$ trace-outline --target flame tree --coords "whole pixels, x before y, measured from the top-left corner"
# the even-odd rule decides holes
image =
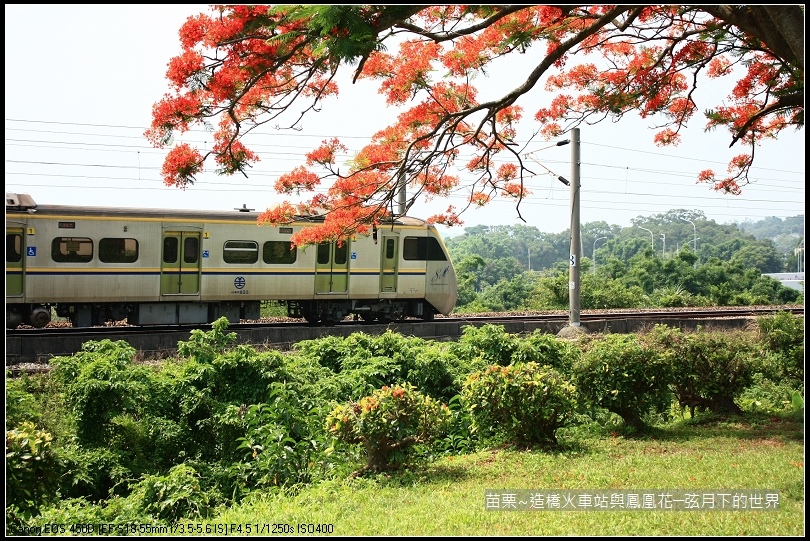
[[[732,159],[725,176],[702,170],[697,180],[729,194],[739,194],[747,182],[757,144],[789,127],[803,128],[804,5],[708,6],[572,6],[508,5],[498,6],[232,5],[211,7],[210,13],[189,17],[180,30],[181,53],[169,61],[167,75],[171,91],[153,106],[152,123],[144,135],[158,148],[171,146],[162,169],[165,184],[186,188],[209,162],[215,162],[217,174],[244,173],[261,157],[242,142],[245,135],[267,123],[294,130],[305,115],[319,110],[338,94],[336,77],[340,70],[351,70],[353,83],[362,78],[376,82],[389,105],[403,109],[393,124],[375,133],[342,171],[335,158],[347,149],[337,138],[326,141],[306,155],[306,163],[278,177],[274,188],[283,194],[312,193],[305,204],[284,203],[262,213],[259,223],[284,224],[295,215],[317,209],[327,215],[323,224],[300,233],[292,241],[301,245],[364,233],[392,213],[400,186],[408,186],[407,211],[419,197],[442,198],[460,186],[459,171],[471,176],[466,204],[429,218],[432,223],[461,224],[460,215],[471,205],[483,206],[496,197],[513,198],[520,217],[520,203],[529,193],[523,181],[530,172],[516,143],[519,120],[530,113],[537,124],[532,136],[557,137],[580,124],[619,119],[630,112],[654,123],[656,145],[676,145],[689,121],[698,113],[695,101],[699,77],[731,80],[734,87],[724,103],[703,112],[707,130],[723,128],[730,132],[730,147],[738,143],[746,150]],[[503,56],[525,54],[523,83],[490,101],[478,101],[474,78]],[[201,124],[214,131],[214,146],[204,152],[187,144],[172,144],[175,136]],[[519,103],[534,88],[546,89],[547,103],[538,110],[525,111]],[[473,157],[460,164],[462,152]]]

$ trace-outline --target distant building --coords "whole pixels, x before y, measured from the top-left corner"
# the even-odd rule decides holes
[[[766,273],[762,276],[767,276],[775,279],[781,282],[784,286],[804,292],[804,272],[795,272],[793,273]]]

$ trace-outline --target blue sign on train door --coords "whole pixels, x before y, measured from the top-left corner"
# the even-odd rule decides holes
[[[36,247],[34,246],[31,246],[27,247],[27,256],[36,256]]]

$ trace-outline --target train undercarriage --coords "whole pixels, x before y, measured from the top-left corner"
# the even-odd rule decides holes
[[[6,328],[13,329],[21,325],[43,328],[51,323],[53,315],[68,319],[73,327],[85,327],[100,326],[123,321],[133,325],[209,324],[222,317],[227,317],[230,322],[237,323],[242,320],[259,320],[261,316],[261,301],[256,301],[239,302],[184,303],[180,302],[140,303],[78,303],[40,304],[7,304]],[[387,300],[367,301],[337,300],[287,301],[287,317],[304,319],[311,325],[332,325],[340,322],[351,316],[360,321],[386,323],[412,317],[428,321],[434,320],[435,309],[426,301],[417,299],[402,301]]]
[[[366,322],[376,322],[386,323],[401,320],[407,317],[414,317],[429,321],[434,319],[435,311],[431,305],[423,300],[401,301],[380,300],[372,302],[320,300],[322,301],[288,301],[288,316],[292,318],[302,318],[311,324],[335,324],[341,322],[348,316],[353,315]]]

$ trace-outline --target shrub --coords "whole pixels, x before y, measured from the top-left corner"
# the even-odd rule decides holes
[[[147,475],[133,487],[133,492],[127,499],[134,501],[134,504],[146,514],[163,521],[175,522],[183,518],[201,519],[209,517],[218,502],[217,493],[206,488],[198,472],[190,465],[181,464],[171,468],[166,475]]]
[[[536,329],[532,334],[519,341],[517,349],[513,355],[513,363],[524,362],[535,362],[541,365],[548,365],[565,375],[569,374],[574,361],[579,355],[579,349],[568,340],[556,336]]]
[[[203,363],[209,363],[216,359],[219,355],[225,351],[228,346],[236,342],[237,336],[235,332],[225,333],[229,323],[227,317],[223,316],[214,322],[210,331],[203,331],[199,329],[195,329],[191,331],[190,340],[178,342],[178,354],[183,357],[191,358]]]
[[[43,504],[54,498],[60,474],[60,461],[52,446],[53,439],[51,434],[36,427],[33,423],[27,421],[14,428],[6,431],[6,505],[15,507],[17,515],[23,517],[32,515]]]
[[[458,357],[469,359],[480,357],[488,364],[498,364],[504,366],[511,364],[513,355],[517,351],[520,340],[517,336],[506,333],[504,327],[500,325],[486,324],[480,327],[465,326],[458,340],[450,345],[450,351]]]
[[[742,413],[734,401],[751,381],[755,349],[751,339],[751,334],[744,331],[709,332],[698,329],[695,333],[684,333],[674,329],[664,330],[659,327],[645,338],[651,348],[658,348],[672,366],[671,387],[681,407],[689,407],[693,416],[696,410],[709,410],[720,413]]]
[[[81,442],[93,446],[107,445],[119,425],[112,420],[139,411],[150,399],[149,370],[145,367],[131,365],[136,350],[126,342],[105,340],[98,342],[86,342],[75,356],[54,359],[54,376],[65,386],[65,397],[77,421],[77,434]]]
[[[115,492],[116,488],[124,492],[128,491],[127,483],[133,476],[133,472],[125,465],[121,463],[120,450],[111,447],[86,449],[74,441],[58,449],[64,465],[64,475],[62,476],[60,492],[62,497],[71,498],[78,498],[83,497],[93,501],[103,500]]]
[[[550,366],[542,366],[533,361],[506,366],[492,365],[483,371],[471,374],[464,385],[462,399],[472,418],[474,430],[484,435],[498,432],[509,441],[517,444],[528,445],[548,443],[556,444],[556,430],[570,423],[576,413],[577,399],[575,387],[563,378],[559,372]]]
[[[619,280],[607,278],[597,275],[587,274],[582,277],[581,297],[580,302],[583,309],[630,308],[645,306],[647,300],[643,289],[637,285],[627,286]]]
[[[705,300],[681,287],[665,287],[654,290],[651,301],[656,305],[663,307],[689,307],[705,305]]]
[[[616,334],[604,336],[591,342],[588,348],[574,365],[573,371],[578,391],[593,403],[621,416],[625,423],[634,428],[646,428],[644,417],[649,414],[661,415],[668,411],[671,401],[671,395],[667,386],[671,377],[671,370],[666,358],[655,351],[644,347],[637,335],[622,335]]]
[[[385,385],[409,383],[416,386],[422,392],[437,399],[447,400],[459,392],[461,386],[457,382],[457,372],[467,370],[466,364],[448,350],[444,344],[439,345],[414,337],[406,337],[399,333],[388,330],[377,337],[360,332],[353,333],[347,337],[326,337],[322,339],[298,342],[295,346],[303,356],[337,374],[332,383],[336,393],[330,398],[337,401],[349,400],[353,396],[364,396]]]
[[[47,396],[36,396],[31,389],[33,381],[40,378],[40,375],[31,376],[23,374],[21,377],[15,378],[10,377],[10,372],[6,371],[6,426],[15,426],[25,421],[29,421],[39,424],[42,418],[41,409],[41,403],[43,399],[47,399]]]
[[[359,350],[365,351],[368,349],[367,345],[371,338],[368,334],[357,332],[349,336],[353,339],[350,343],[347,338],[336,336],[327,336],[317,339],[300,341],[293,346],[303,355],[316,361],[321,365],[338,374],[343,368],[343,360]]]
[[[304,398],[289,386],[279,383],[273,383],[267,402],[239,408],[238,414],[243,417],[247,427],[245,436],[237,439],[239,443],[238,448],[243,454],[241,461],[233,465],[230,474],[234,487],[238,492],[246,493],[253,489],[292,485],[311,482],[315,465],[323,463],[324,458],[320,453],[325,446],[322,441],[324,434],[320,425],[321,416],[312,402]]]
[[[457,454],[466,454],[474,452],[477,449],[481,439],[473,428],[473,421],[468,408],[464,406],[460,394],[452,397],[447,404],[452,416],[445,435],[435,442],[432,447],[436,452],[450,455]]]
[[[99,526],[104,525],[112,530],[107,530],[107,535],[114,535],[122,532],[124,527],[132,527],[142,523],[151,525],[154,521],[153,517],[138,510],[130,499],[116,496],[108,499],[101,505],[84,498],[64,498],[50,506],[43,508],[41,514],[37,517],[28,521],[28,528],[41,528],[44,524],[56,526],[56,530],[63,536],[82,536],[99,535]]]
[[[385,386],[360,400],[337,406],[326,417],[326,427],[328,432],[342,442],[351,444],[362,443],[368,463],[358,473],[365,471],[379,471],[397,468],[404,460],[404,451],[416,444],[428,443],[444,434],[453,417],[447,406],[419,392],[410,383],[391,387]]]
[[[752,381],[756,350],[750,334],[742,331],[704,332],[699,331],[688,335],[688,348],[680,358],[680,362],[675,367],[674,382],[675,386],[681,388],[691,387],[690,405],[696,404],[711,411],[723,413],[743,413],[735,401],[738,396]]]
[[[208,362],[192,360],[176,365],[174,374],[162,373],[160,389],[166,396],[154,414],[176,422],[184,429],[184,434],[178,434],[177,442],[182,435],[189,444],[183,451],[184,456],[198,456],[204,459],[227,459],[238,460],[241,455],[237,450],[236,439],[246,434],[244,422],[228,413],[229,407],[256,404],[267,402],[269,386],[275,382],[288,379],[282,354],[276,350],[258,353],[250,346],[242,345],[220,354]]]
[[[803,407],[802,393],[787,381],[775,381],[767,378],[761,373],[755,373],[752,378],[752,382],[739,396],[738,400],[743,411],[774,413],[799,412]]]
[[[779,355],[784,363],[784,367],[782,376],[803,383],[804,379],[804,318],[794,316],[788,312],[780,312],[773,316],[758,318],[757,322],[760,333],[761,340],[769,350]]]

